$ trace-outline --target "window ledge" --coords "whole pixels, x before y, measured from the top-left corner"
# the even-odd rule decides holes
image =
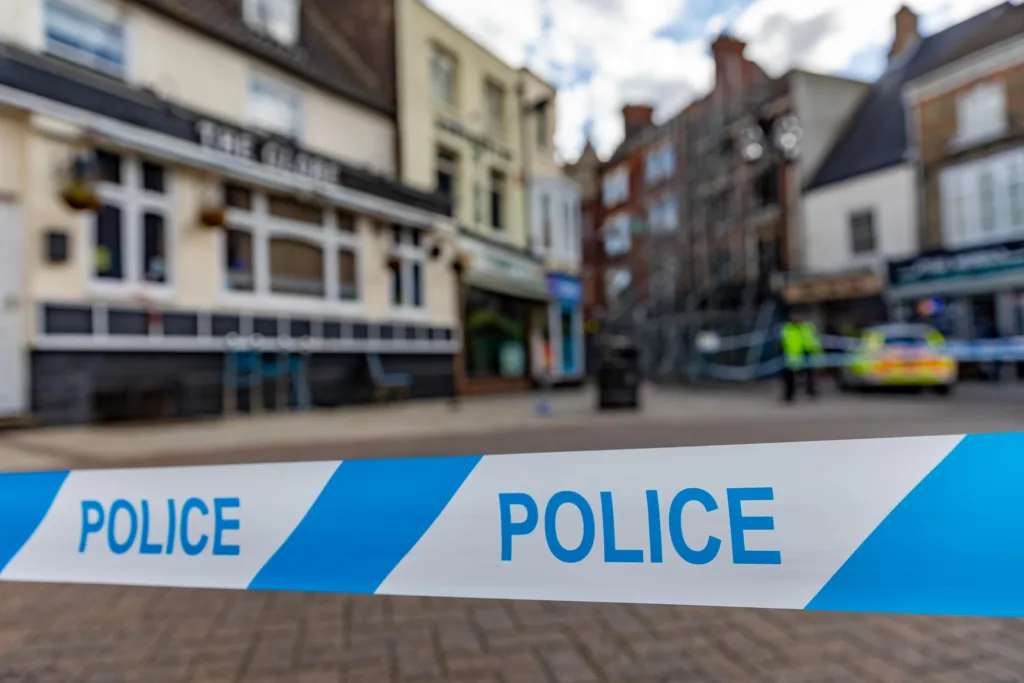
[[[172,300],[176,293],[174,287],[170,285],[153,285],[135,282],[128,282],[106,281],[95,279],[91,279],[88,284],[86,290],[89,295],[93,297],[112,300],[119,302],[133,301],[139,304],[141,299],[151,299],[156,301],[165,302]]]
[[[965,137],[961,135],[954,136],[948,143],[948,150],[953,153],[958,153],[993,142],[997,141],[1003,138],[1007,135],[1008,131],[1004,129],[988,134]]]
[[[361,302],[351,302],[338,300],[298,297],[279,294],[271,294],[236,292],[227,291],[221,293],[220,302],[225,305],[287,315],[298,313],[305,315],[314,315],[323,313],[335,315],[361,315],[365,313],[365,305]]]
[[[407,307],[397,307],[393,306],[388,310],[392,320],[403,322],[423,322],[429,320],[429,311],[424,307],[419,308]]]

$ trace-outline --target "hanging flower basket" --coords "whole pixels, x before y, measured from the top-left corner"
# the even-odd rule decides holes
[[[212,206],[203,209],[200,214],[200,222],[203,227],[210,228],[221,228],[226,226],[227,220],[226,209],[222,206]]]
[[[76,211],[90,211],[98,214],[103,208],[103,203],[96,194],[91,184],[83,180],[72,180],[67,185],[62,193],[62,198],[66,205]]]

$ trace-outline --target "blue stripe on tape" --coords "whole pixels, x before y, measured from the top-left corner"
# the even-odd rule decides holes
[[[33,534],[46,515],[68,475],[68,471],[53,471],[51,472],[10,473],[0,474],[0,524],[2,528],[0,535],[0,573]]]
[[[1013,617],[1024,617],[1024,434],[967,435],[949,455],[905,497],[807,605],[808,609],[824,610]]]
[[[345,461],[340,464],[307,514],[286,541],[261,569],[249,585],[250,589],[373,593],[419,540],[440,514],[480,460],[480,456],[459,457]]]

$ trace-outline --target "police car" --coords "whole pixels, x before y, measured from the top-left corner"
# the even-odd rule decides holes
[[[849,355],[840,373],[840,388],[844,390],[873,387],[914,387],[931,388],[941,394],[948,394],[957,383],[958,369],[956,360],[946,349],[945,337],[931,325],[921,324],[895,323],[866,328],[856,349]]]

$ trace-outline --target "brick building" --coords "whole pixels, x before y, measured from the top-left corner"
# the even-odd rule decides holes
[[[916,153],[919,189],[921,255],[890,263],[891,292],[898,316],[913,317],[919,310],[942,311],[934,320],[957,337],[1015,336],[1024,330],[1024,127],[1024,7],[1008,3],[987,12],[971,31],[929,69],[908,83],[903,92]],[[921,301],[939,301],[939,306],[919,307]]]

